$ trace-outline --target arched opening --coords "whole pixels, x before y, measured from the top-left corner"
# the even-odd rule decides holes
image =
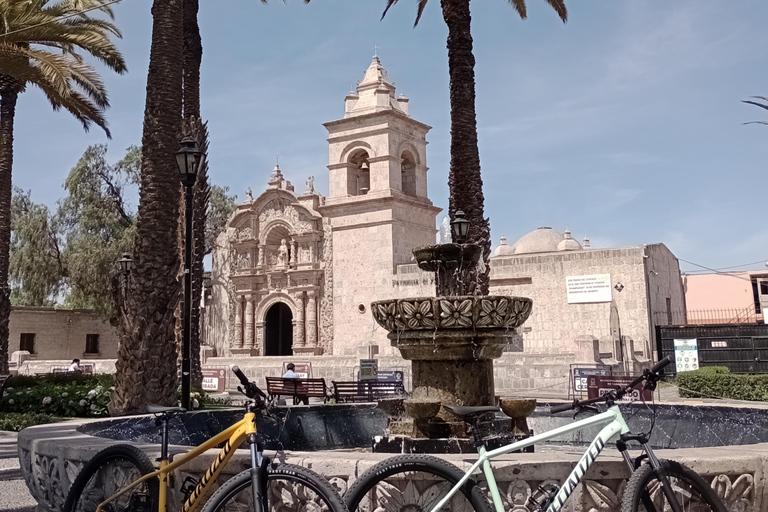
[[[292,313],[290,307],[284,303],[279,302],[270,307],[266,315],[265,322],[265,356],[289,356],[293,355],[292,346],[293,336]]]
[[[370,189],[370,169],[368,160],[370,155],[364,150],[357,150],[350,157],[349,162],[352,166],[348,175],[348,191],[349,195],[366,195]]]
[[[290,254],[292,249],[291,244],[291,238],[288,230],[285,226],[279,225],[272,228],[267,234],[265,242],[267,259],[266,262],[268,266],[273,267],[281,263],[280,258],[280,248],[284,239],[287,252],[283,257],[284,261],[283,264],[288,265],[290,258]]]
[[[402,190],[405,194],[416,198],[416,183],[415,160],[410,151],[404,151],[401,156],[402,160],[401,166]]]

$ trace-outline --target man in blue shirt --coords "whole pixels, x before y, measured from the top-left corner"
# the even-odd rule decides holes
[[[292,363],[288,363],[286,369],[287,367],[287,370],[283,376],[283,378],[301,378],[299,374],[294,371],[296,366]]]

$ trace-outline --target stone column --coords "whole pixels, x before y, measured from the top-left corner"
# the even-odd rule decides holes
[[[291,241],[291,247],[290,260],[289,262],[291,266],[295,266],[297,262],[297,242],[295,241]]]
[[[313,290],[308,290],[307,293],[306,320],[306,345],[309,347],[317,347],[317,317],[316,298],[315,300],[316,292]]]
[[[252,349],[254,344],[254,305],[253,296],[249,295],[246,297],[245,314],[245,338],[243,348],[248,349]]]
[[[264,249],[262,245],[259,245],[257,249],[258,253],[257,259],[257,263],[258,267],[263,267],[264,263]]]
[[[234,342],[234,348],[243,348],[243,334],[242,311],[242,297],[237,295],[235,302],[235,309]]]
[[[264,343],[264,327],[265,325],[263,321],[256,321],[255,324],[256,341],[253,350],[255,354],[260,356],[265,354]]]
[[[306,346],[305,332],[304,303],[303,293],[299,292],[294,297],[296,308],[296,316],[294,320],[294,331],[293,346],[296,348],[300,348]]]
[[[312,240],[311,240],[308,245],[309,245],[309,262],[314,264],[315,260],[315,247],[317,243],[316,241]]]

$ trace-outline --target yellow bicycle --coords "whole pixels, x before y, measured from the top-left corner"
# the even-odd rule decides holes
[[[223,448],[199,482],[188,477],[180,488],[186,499],[180,512],[192,512],[198,508],[239,446],[245,441],[250,449],[250,468],[229,479],[213,494],[204,507],[203,512],[247,511],[266,512],[287,510],[300,512],[307,511],[347,512],[347,508],[337,493],[326,479],[314,472],[303,467],[286,464],[273,464],[269,458],[263,455],[263,449],[257,437],[256,414],[268,412],[264,393],[235,366],[232,370],[243,385],[240,389],[248,398],[243,419],[204,443],[179,456],[168,457],[168,431],[170,419],[187,411],[179,407],[148,406],[147,411],[157,416],[157,425],[161,427],[161,456],[157,470],[144,453],[133,445],[116,445],[101,451],[86,464],[73,483],[66,500],[63,512],[167,512],[169,478],[173,471],[210,449],[224,443]]]

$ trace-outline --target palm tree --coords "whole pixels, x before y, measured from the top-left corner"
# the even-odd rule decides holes
[[[482,245],[485,271],[470,281],[480,284],[476,293],[487,294],[489,289],[491,243],[489,221],[484,216],[484,202],[477,136],[475,104],[475,86],[473,44],[471,28],[470,0],[441,0],[443,18],[449,29],[447,41],[450,82],[451,128],[451,158],[449,178],[450,199],[449,204],[449,214],[452,220],[456,211],[462,210],[471,224],[468,241]],[[567,19],[567,11],[563,0],[545,0],[557,13],[564,23]],[[527,17],[526,0],[508,0],[523,20]],[[418,0],[415,27],[418,23],[429,0]],[[388,0],[382,18],[387,12],[399,0]]]
[[[82,52],[89,54],[119,74],[126,72],[126,64],[121,54],[111,41],[112,36],[120,38],[121,34],[111,21],[114,17],[112,10],[101,0],[64,0],[57,2],[46,0],[4,0],[0,5],[0,373],[7,373],[10,306],[8,279],[9,262],[14,123],[18,96],[29,86],[36,86],[44,93],[54,110],[65,109],[81,122],[86,132],[94,123],[110,135],[104,113],[109,105],[105,86],[95,68],[84,62]],[[91,11],[107,14],[108,20],[92,17]]]
[[[116,368],[116,388],[109,407],[112,414],[144,413],[147,403],[174,404],[177,384],[177,353],[174,314],[180,295],[178,222],[179,218],[180,185],[174,153],[178,150],[182,116],[183,48],[182,0],[154,0],[152,8],[153,24],[142,145],[142,160],[136,243],[133,257],[134,263],[123,294],[114,283],[113,288],[119,319],[120,346]]]
[[[751,100],[742,100],[742,102],[753,105],[757,106],[766,110],[768,110],[768,97],[760,96],[753,96],[751,97],[757,100],[761,100],[760,102]],[[743,124],[759,124],[768,125],[768,121],[754,121],[745,123]]]

